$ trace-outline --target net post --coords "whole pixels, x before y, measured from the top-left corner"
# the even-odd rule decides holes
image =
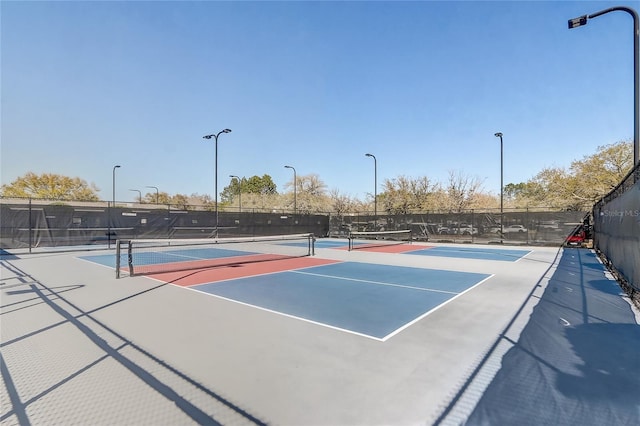
[[[121,265],[120,258],[121,248],[120,239],[116,239],[116,259],[115,263],[116,275],[116,279],[120,279],[120,269]]]
[[[132,241],[128,241],[127,255],[127,259],[129,270],[129,276],[133,276],[134,274],[133,262],[132,249],[133,244]]]

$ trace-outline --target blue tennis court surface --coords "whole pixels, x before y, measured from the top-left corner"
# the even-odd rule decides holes
[[[219,259],[251,255],[259,253],[253,252],[215,248],[196,248],[192,249],[185,249],[161,251],[141,251],[136,254],[136,265],[151,265],[168,264],[180,262],[201,260],[208,259]],[[110,267],[115,268],[116,255],[112,254],[102,255],[81,256],[80,258],[86,260]],[[120,254],[120,265],[127,265],[127,254]]]
[[[350,262],[345,262],[290,271],[192,286],[197,290],[257,307],[379,340],[385,340],[446,302],[468,290],[492,275]]]
[[[317,239],[314,244],[315,244],[315,248],[347,248],[349,244],[347,240],[335,240]],[[305,246],[309,243],[305,242],[287,242],[285,243],[279,243],[279,244],[298,247]],[[360,242],[355,242],[354,245],[366,245],[367,242],[362,241]]]
[[[348,247],[348,241],[331,240],[317,239],[314,243],[316,248],[329,248]],[[298,247],[304,247],[308,246],[308,242],[303,242],[299,241],[297,242],[290,242],[278,243],[276,244]]]
[[[480,248],[436,247],[407,252],[406,254],[415,255],[447,257],[472,259],[505,261],[514,262],[522,258],[531,252],[530,250],[502,249]]]

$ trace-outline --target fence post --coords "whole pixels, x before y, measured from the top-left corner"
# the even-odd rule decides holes
[[[529,215],[528,204],[525,211],[525,222],[527,231],[526,234],[526,243],[528,246],[529,242],[529,234],[531,226],[529,219]]]
[[[120,270],[121,264],[120,259],[121,249],[120,240],[116,240],[116,257],[115,262],[116,268],[115,266],[116,272],[116,279],[120,279]]]
[[[171,238],[170,234],[171,218],[170,209],[171,211],[171,205],[169,202],[167,205],[166,230],[167,234],[166,236],[167,238]]]
[[[32,199],[33,198],[29,197],[28,219],[29,223],[28,230],[29,236],[28,234],[29,253],[32,253],[32,236],[33,232],[32,225]]]
[[[475,222],[474,213],[474,209],[471,209],[471,240],[473,244],[474,242],[474,228]]]

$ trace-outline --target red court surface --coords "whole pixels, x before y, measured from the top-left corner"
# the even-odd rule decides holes
[[[205,268],[151,274],[147,276],[157,280],[181,286],[189,286],[220,281],[254,276],[324,265],[338,262],[340,261],[310,257],[303,257],[297,258],[283,257],[280,259],[271,259],[267,261],[255,262],[237,262],[232,264],[228,264],[228,258],[225,265],[216,265]]]

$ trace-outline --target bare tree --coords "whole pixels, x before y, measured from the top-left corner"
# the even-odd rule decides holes
[[[446,186],[446,192],[448,196],[448,209],[457,212],[470,208],[477,195],[482,192],[482,181],[477,177],[472,177],[463,173],[462,171],[449,171],[448,176],[448,180]]]

